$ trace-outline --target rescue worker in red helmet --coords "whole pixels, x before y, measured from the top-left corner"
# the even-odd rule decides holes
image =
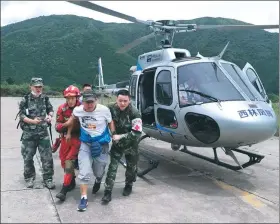
[[[77,159],[78,154],[80,145],[81,144],[79,139],[80,131],[79,125],[75,125],[72,130],[71,135],[71,139],[67,144],[66,138],[67,132],[66,123],[71,116],[74,108],[80,105],[79,98],[81,94],[78,88],[72,85],[71,85],[65,89],[63,93],[66,102],[58,107],[56,116],[56,120],[55,129],[60,135],[61,147],[60,145],[59,157],[61,161],[61,165],[64,170],[64,176],[63,185],[61,191],[55,196],[63,202],[66,198],[66,193],[74,189],[76,185],[75,178],[75,162]],[[54,153],[57,149],[60,142],[55,142],[53,149]]]

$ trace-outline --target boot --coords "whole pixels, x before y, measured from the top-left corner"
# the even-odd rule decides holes
[[[100,188],[101,182],[98,183],[96,180],[92,189],[92,194],[96,194],[99,190]]]
[[[75,177],[73,177],[69,186],[69,191],[73,190],[73,188],[74,190],[76,186]]]
[[[55,185],[52,179],[46,179],[48,180],[43,180],[43,183],[46,188],[50,189],[54,189],[55,187]]]
[[[26,187],[29,188],[33,188],[34,184],[34,182],[33,178],[29,178],[31,179],[27,179],[26,182]]]
[[[69,186],[65,186],[64,183],[61,190],[56,196],[56,198],[60,199],[61,201],[65,201],[67,192],[69,191]]]
[[[111,200],[111,191],[107,190],[105,190],[104,195],[102,199],[103,202],[105,203],[109,203]]]
[[[123,196],[129,196],[131,194],[132,190],[132,185],[126,184],[123,190]]]

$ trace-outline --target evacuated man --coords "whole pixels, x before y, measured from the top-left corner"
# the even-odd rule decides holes
[[[133,184],[136,180],[137,173],[138,151],[138,141],[141,136],[142,130],[142,121],[141,116],[138,110],[130,102],[130,98],[128,90],[119,90],[117,94],[117,101],[109,106],[112,116],[116,130],[116,133],[113,133],[113,142],[110,154],[111,158],[111,161],[107,172],[107,176],[105,182],[105,190],[104,195],[102,199],[103,202],[107,203],[111,201],[111,194],[115,180],[119,162],[124,153],[126,160],[127,166],[125,175],[126,177],[125,182],[125,186],[123,190],[123,195],[127,197],[131,193]]]
[[[66,123],[72,115],[73,109],[77,106],[81,105],[79,101],[80,93],[79,89],[71,84],[70,86],[65,89],[63,93],[66,102],[60,105],[58,108],[56,116],[56,122],[55,129],[60,135],[59,141],[61,141],[61,144],[59,153],[59,157],[61,161],[61,165],[64,170],[64,174],[63,185],[61,191],[55,196],[62,201],[64,201],[66,197],[66,193],[74,189],[76,185],[75,178],[75,161],[78,157],[78,155],[80,144],[79,135],[80,137],[80,129],[79,125],[74,126],[71,133],[71,138],[69,142],[66,142],[67,129],[65,126]],[[57,150],[53,149],[53,153]]]
[[[83,88],[82,91],[83,92],[87,90],[92,90],[92,86],[91,85],[86,83],[87,84],[84,84],[82,88]],[[80,103],[82,103],[83,96],[81,96],[80,99]]]
[[[20,126],[23,131],[21,141],[22,141],[21,150],[24,162],[24,178],[26,182],[26,186],[29,188],[33,188],[36,174],[35,170],[33,157],[36,153],[37,147],[40,154],[42,164],[43,182],[46,187],[50,189],[56,188],[53,182],[53,177],[54,173],[53,166],[53,160],[50,139],[48,132],[48,127],[51,123],[53,114],[53,107],[46,95],[42,93],[43,87],[43,80],[40,78],[32,78],[30,86],[31,92],[22,99],[19,105]]]
[[[105,106],[97,103],[97,95],[91,90],[86,90],[83,94],[83,105],[74,108],[72,116],[69,121],[69,126],[67,134],[69,140],[71,135],[70,132],[73,126],[74,121],[78,119],[80,123],[81,133],[80,138],[81,144],[78,156],[79,169],[79,173],[78,177],[80,181],[81,200],[77,210],[80,211],[85,211],[88,205],[87,192],[88,184],[92,170],[96,179],[92,191],[93,195],[100,189],[100,185],[105,172],[105,169],[108,162],[109,154],[109,144],[111,141],[111,136],[108,128],[108,124],[111,132],[114,133],[115,131],[110,110]]]

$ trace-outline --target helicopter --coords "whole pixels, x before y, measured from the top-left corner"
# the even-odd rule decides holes
[[[137,107],[142,116],[143,130],[144,135],[140,138],[139,143],[148,136],[171,144],[171,150],[180,151],[229,169],[236,171],[260,162],[265,156],[238,148],[244,146],[250,146],[266,140],[273,136],[277,130],[277,119],[262,83],[256,71],[248,62],[242,70],[235,63],[221,59],[229,43],[224,48],[218,56],[204,57],[198,53],[193,57],[187,49],[173,48],[172,43],[175,34],[192,32],[205,29],[229,30],[250,29],[272,29],[279,28],[279,25],[210,25],[182,24],[174,20],[144,21],[112,10],[87,1],[68,1],[73,4],[132,22],[142,24],[150,28],[153,32],[132,42],[119,49],[116,53],[124,53],[154,36],[161,36],[159,45],[161,49],[145,53],[138,56],[137,64],[131,68],[132,72],[129,82],[129,90],[132,104]],[[205,156],[188,150],[187,146],[194,147],[204,147],[213,149],[214,159]],[[222,148],[226,155],[230,155],[237,165],[233,165],[219,160],[217,153],[217,148]],[[150,159],[151,166],[138,174],[139,178],[159,166],[159,161]],[[238,161],[234,152],[249,156],[249,161],[243,164]],[[122,165],[127,166],[122,159]]]
[[[111,85],[104,84],[103,71],[102,65],[102,61],[101,56],[98,60],[98,73],[95,77],[93,83],[93,87],[98,96],[98,97],[102,99],[102,97],[109,98],[112,96],[110,95],[116,95],[117,92],[121,89],[128,89],[128,86],[124,86],[124,83],[127,83],[125,82],[119,82],[115,84],[109,84]],[[97,77],[98,79],[98,85],[95,85],[96,79]]]

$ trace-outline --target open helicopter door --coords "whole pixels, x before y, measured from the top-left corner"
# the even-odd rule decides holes
[[[178,105],[175,99],[176,95],[175,70],[173,67],[158,67],[154,79],[154,109],[156,125],[157,130],[159,133],[160,139],[169,142],[174,142],[176,135],[176,130],[178,126],[178,119],[175,112],[175,107]]]
[[[129,93],[131,97],[131,101],[132,105],[136,107],[139,111],[139,104],[138,100],[139,102],[138,91],[138,85],[139,77],[141,76],[137,75],[132,75],[129,82]]]
[[[247,62],[243,69],[244,74],[245,73],[249,80],[252,84],[265,100],[267,103],[271,103],[270,102],[268,98],[268,95],[266,93],[265,88],[264,88],[262,83],[255,69]]]

